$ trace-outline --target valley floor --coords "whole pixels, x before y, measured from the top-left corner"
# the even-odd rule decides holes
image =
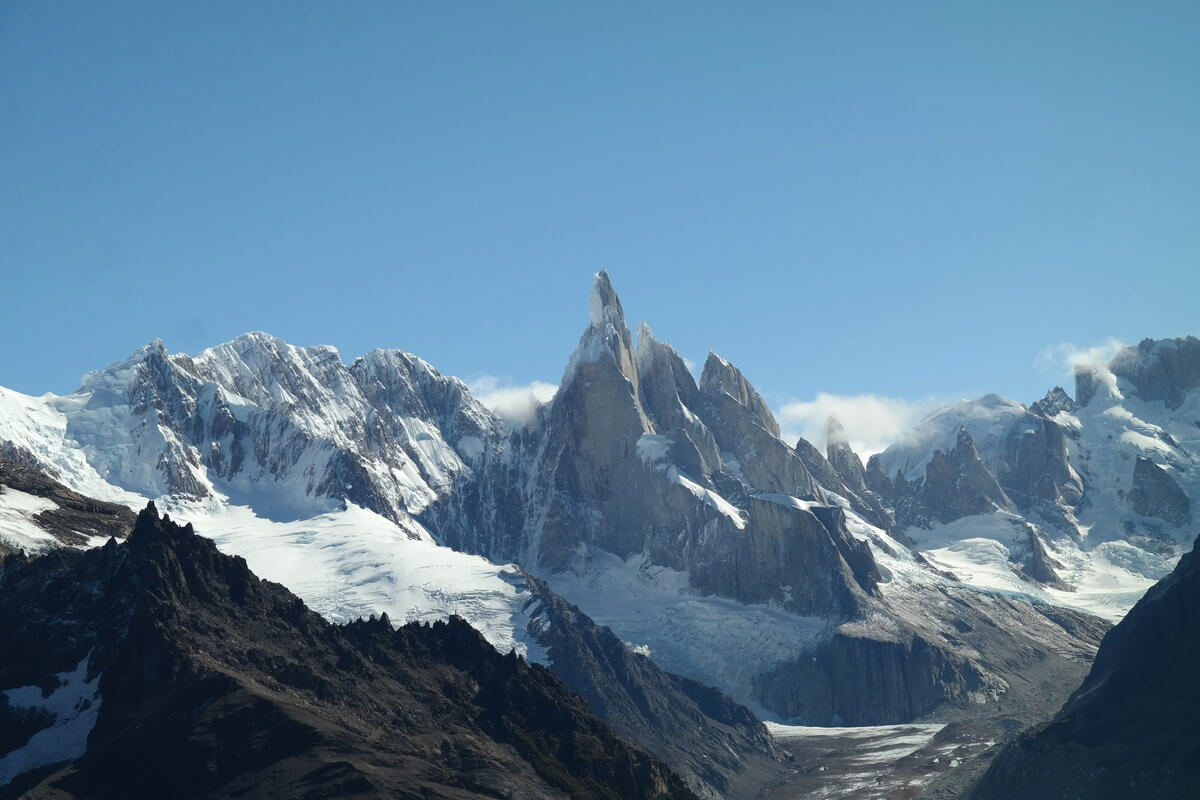
[[[968,776],[978,774],[994,755],[1004,734],[999,725],[956,722],[948,724],[933,723],[841,728],[795,726],[767,723],[768,728],[782,746],[795,757],[795,764],[783,780],[766,790],[765,800],[908,800],[919,797],[954,798],[969,781]]]

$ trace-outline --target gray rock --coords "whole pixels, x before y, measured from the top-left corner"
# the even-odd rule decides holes
[[[1074,371],[1075,385],[1075,403],[1080,407],[1085,407],[1092,401],[1100,389],[1101,383],[1099,372],[1095,367],[1083,366],[1077,366]]]
[[[1111,360],[1110,369],[1121,381],[1129,384],[1138,397],[1149,402],[1162,401],[1168,409],[1178,409],[1186,393],[1200,384],[1200,340],[1193,336],[1184,338],[1157,340],[1145,339],[1134,348],[1124,348]]]
[[[1015,511],[1015,507],[996,479],[983,463],[969,433],[964,429],[960,429],[955,447],[948,454],[937,450],[926,468],[925,479],[919,490],[920,506],[931,519],[945,523],[970,515],[1000,510]]]
[[[1180,799],[1200,796],[1200,739],[1194,722],[1200,710],[1200,685],[1196,680],[1196,665],[1200,658],[1200,562],[1194,549],[1183,557],[1172,573],[1154,586],[1103,640],[1088,676],[1051,721],[1029,729],[1002,751],[970,795],[975,800],[1040,800],[1045,797],[1066,800],[1114,800],[1134,797]]]
[[[1071,413],[1079,409],[1080,405],[1073,400],[1062,387],[1056,386],[1041,399],[1030,406],[1031,412],[1052,419],[1057,413]]]
[[[30,520],[62,545],[79,547],[86,545],[91,537],[124,538],[132,529],[136,516],[125,506],[94,499],[75,492],[50,476],[37,465],[36,459],[27,450],[23,456],[10,446],[6,451],[22,457],[20,461],[12,461],[0,453],[0,495],[9,490],[14,490],[52,501],[57,507],[39,512]],[[6,548],[7,552],[13,552],[15,548]]]
[[[868,487],[865,478],[865,470],[860,459],[845,439],[844,431],[836,419],[830,418],[827,424],[827,443],[826,454],[822,455],[819,450],[804,438],[799,439],[795,447],[797,453],[806,468],[823,489],[837,493],[848,500],[853,510],[869,522],[883,529],[904,544],[907,540],[893,513],[884,503],[878,494]]]
[[[650,658],[631,651],[616,635],[552,592],[546,584],[531,575],[522,576],[537,607],[530,620],[530,630],[549,653],[552,669],[568,688],[584,697],[593,713],[610,724],[615,731],[670,765],[701,797],[729,799],[759,797],[763,784],[781,775],[785,756],[755,714],[712,688],[659,669]]]
[[[770,432],[778,428],[759,395],[735,367],[714,357],[698,387],[676,352],[641,326],[636,354],[611,282],[601,273],[591,294],[591,319],[553,401],[545,410],[537,427],[515,439],[516,457],[500,462],[489,461],[476,471],[475,482],[487,488],[455,492],[421,517],[451,545],[549,572],[586,569],[589,548],[597,547],[621,557],[644,556],[647,562],[686,572],[694,589],[751,603],[775,603],[799,614],[844,617],[856,614],[879,578],[868,549],[849,534],[842,519],[755,496],[774,494],[816,499],[816,485],[795,452]],[[516,513],[478,500],[514,497]],[[488,529],[487,541],[462,533]]]
[[[995,597],[988,597],[956,588],[919,587],[898,603],[889,603],[880,615],[839,626],[813,651],[764,673],[755,681],[761,702],[781,715],[806,724],[888,724],[928,716],[941,720],[964,719],[998,713],[1023,715],[1040,713],[1048,701],[1060,702],[1084,673],[1107,624],[1089,615]]]
[[[1035,527],[1027,522],[1020,525],[1026,536],[1027,551],[1018,566],[1019,571],[1024,577],[1035,583],[1063,590],[1070,590],[1073,588],[1061,579],[1056,571],[1063,568],[1061,564],[1051,556]]]
[[[1013,465],[999,476],[999,481],[1008,495],[1022,511],[1028,511],[1037,500],[1057,501],[1061,498],[1066,505],[1075,506],[1083,498],[1083,482],[1070,466],[1064,429],[1049,418],[1034,414],[1029,422],[1029,426],[1019,432],[1013,431],[1005,440],[1004,455],[1005,463]]]
[[[1139,456],[1135,462],[1132,478],[1132,486],[1126,496],[1129,507],[1137,513],[1146,516],[1157,518],[1176,526],[1183,526],[1189,524],[1191,520],[1190,502],[1187,496],[1168,472],[1150,459]]]

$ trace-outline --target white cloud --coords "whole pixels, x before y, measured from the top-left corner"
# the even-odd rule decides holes
[[[1043,371],[1055,373],[1065,380],[1067,389],[1073,392],[1075,371],[1079,368],[1089,368],[1095,370],[1098,379],[1107,386],[1114,397],[1120,397],[1115,376],[1108,366],[1117,353],[1126,346],[1120,341],[1111,337],[1100,344],[1087,348],[1080,347],[1071,342],[1064,342],[1042,349],[1036,359],[1036,363]]]
[[[532,422],[539,406],[551,399],[559,386],[542,381],[535,380],[525,385],[515,385],[510,378],[500,378],[488,375],[481,375],[469,381],[468,387],[473,396],[497,415],[512,425],[520,427]]]
[[[864,461],[871,455],[884,449],[941,403],[935,398],[912,400],[869,394],[847,396],[821,392],[814,400],[786,403],[775,412],[786,441],[791,442],[802,436],[824,452],[826,442],[826,424],[830,417],[836,417],[844,428],[847,440]]]

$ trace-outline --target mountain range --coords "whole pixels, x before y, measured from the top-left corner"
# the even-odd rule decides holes
[[[992,395],[938,409],[865,465],[833,419],[824,446],[786,441],[767,403],[737,367],[711,352],[698,375],[644,323],[631,332],[609,276],[599,273],[589,295],[587,324],[554,396],[519,425],[505,420],[474,399],[465,384],[409,353],[379,350],[345,363],[333,347],[301,347],[255,332],[194,355],[168,353],[159,341],[85,378],[72,395],[31,397],[0,389],[0,547],[34,554],[97,546],[132,529],[132,511],[152,500],[337,625],[384,613],[399,625],[462,618],[498,650],[546,667],[615,731],[676,770],[691,792],[714,797],[751,797],[788,763],[758,719],[813,725],[1004,719],[1033,722],[1061,704],[1088,674],[1102,639],[1156,581],[1169,575],[1196,535],[1192,506],[1200,497],[1200,340],[1145,341],[1077,374],[1073,397],[1059,387],[1029,405]],[[82,656],[74,651],[38,673],[72,675]]]

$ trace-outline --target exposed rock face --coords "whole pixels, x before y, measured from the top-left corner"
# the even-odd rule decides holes
[[[828,425],[826,454],[822,454],[818,449],[804,438],[798,439],[795,449],[803,464],[819,485],[825,490],[834,492],[849,501],[852,509],[866,520],[904,541],[904,537],[892,511],[886,506],[878,495],[867,486],[864,468],[860,459],[845,439],[842,427],[836,420],[831,418]]]
[[[1076,368],[1074,372],[1075,384],[1075,402],[1080,407],[1087,407],[1100,390],[1102,383],[1098,368],[1081,366]]]
[[[11,489],[51,501],[57,507],[38,512],[31,520],[63,545],[80,546],[87,544],[91,537],[113,537],[122,538],[133,528],[134,514],[126,507],[89,498],[69,489],[32,466],[11,461],[0,456],[0,493]]]
[[[1066,392],[1062,387],[1056,386],[1041,399],[1030,406],[1031,412],[1040,416],[1051,418],[1060,413],[1072,413],[1080,407]]]
[[[79,392],[86,400],[68,415],[68,434],[80,443],[94,467],[116,485],[150,496],[205,497],[216,479],[235,499],[262,506],[265,495],[283,499],[286,508],[264,507],[270,515],[292,516],[332,508],[345,499],[395,519],[418,511],[449,490],[488,446],[498,446],[499,423],[471,397],[460,380],[444,377],[419,358],[396,351],[374,351],[345,367],[331,346],[295,347],[264,333],[250,333],[194,356],[168,354],[157,340],[123,362],[85,376]]]
[[[905,439],[872,458],[865,473],[865,483],[895,507],[898,520],[904,525],[927,525],[931,521],[947,522],[996,509],[1037,513],[1066,532],[1074,533],[1073,514],[1083,497],[1083,482],[1070,463],[1066,430],[1054,417],[1074,405],[1060,388],[1029,408],[993,395],[955,405],[934,414]],[[947,440],[954,422],[954,441]],[[959,443],[965,433],[971,444]]]
[[[1037,714],[1046,702],[1057,702],[1085,672],[1094,647],[1109,626],[1089,615],[998,598],[983,598],[970,592],[948,587],[924,587],[907,596],[905,606],[890,605],[883,614],[841,626],[815,650],[758,677],[758,685],[765,705],[799,721],[817,724],[887,724],[933,714],[942,719],[958,719],[986,713]]]
[[[1150,459],[1138,456],[1134,465],[1131,488],[1127,495],[1127,500],[1130,507],[1136,513],[1160,519],[1177,526],[1185,525],[1191,522],[1191,512],[1189,499],[1169,473]]]
[[[636,352],[618,300],[605,273],[598,274],[592,291],[589,323],[552,403],[543,411],[539,426],[510,440],[516,458],[489,461],[476,471],[479,492],[456,492],[420,518],[454,547],[550,572],[587,570],[591,548],[687,573],[694,589],[750,603],[775,603],[795,613],[843,619],[858,614],[878,575],[867,547],[852,537],[836,514],[821,516],[795,498],[819,503],[818,488],[796,452],[777,437],[779,427],[762,399],[736,367],[711,353],[698,386],[675,351],[641,326]],[[517,512],[475,502],[478,498],[513,498]]]
[[[960,429],[955,447],[945,455],[938,450],[927,466],[925,481],[921,498],[925,507],[936,520],[947,522],[969,515],[998,510],[1013,510],[1013,504],[996,479],[982,462],[973,440],[966,429]]]
[[[1070,466],[1063,428],[1049,418],[1037,416],[1021,434],[1007,439],[1004,457],[1011,468],[1003,473],[1000,481],[1008,494],[1022,510],[1028,510],[1041,501],[1053,503],[1061,499],[1069,506],[1075,506],[1082,497],[1082,482]]]
[[[608,629],[594,624],[582,611],[551,592],[543,582],[531,577],[527,579],[539,606],[532,624],[539,626],[538,642],[548,648],[552,669],[568,688],[584,697],[595,714],[609,722],[617,732],[671,766],[697,793],[714,798],[757,797],[765,780],[778,776],[784,755],[754,714],[714,689],[659,669],[648,657],[633,652]]]
[[[1034,583],[1066,590],[1072,588],[1059,577],[1057,570],[1062,569],[1062,565],[1052,557],[1037,532],[1036,527],[1025,522],[1022,526],[1026,533],[1028,541],[1028,552],[1019,567],[1022,574]]]
[[[1140,399],[1152,402],[1161,400],[1168,409],[1179,409],[1187,392],[1200,385],[1200,340],[1193,336],[1183,338],[1160,340],[1145,339],[1134,348],[1125,348],[1116,355],[1110,365],[1110,369],[1117,378],[1129,384]]]
[[[946,451],[937,448],[925,463],[923,479],[910,483],[899,469],[892,481],[883,474],[878,456],[873,457],[866,473],[866,480],[872,483],[874,489],[894,504],[900,524],[926,526],[933,522],[949,523],[962,517],[999,510],[1015,511],[1015,505],[983,461],[969,432],[959,427],[954,446]]]
[[[865,489],[865,470],[861,460],[851,447],[846,437],[844,428],[836,418],[830,417],[826,425],[826,456],[830,464],[848,486],[859,492]]]
[[[700,388],[703,401],[699,413],[723,451],[730,454],[745,483],[757,491],[779,493],[805,498],[816,497],[816,485],[794,450],[780,440],[778,424],[760,397],[738,369],[710,351],[701,376]]]
[[[762,427],[776,439],[780,437],[780,429],[770,410],[757,391],[737,368],[714,353],[710,351],[703,370],[700,385],[702,393],[709,397],[719,397],[727,395]]]
[[[54,675],[79,665],[95,699],[69,712],[92,719],[85,751],[56,764],[54,753],[25,762],[0,796],[17,797],[322,797],[354,795],[364,797],[695,798],[669,769],[619,738],[545,669],[496,652],[462,620],[393,629],[386,618],[339,627],[325,622],[282,587],[258,580],[241,559],[221,555],[212,543],[157,516],[152,507],[140,515],[128,542],[84,552],[58,551],[34,560],[8,559],[0,572],[0,645],[9,656],[0,666],[0,686],[55,686]],[[54,719],[24,719],[24,728],[43,728]],[[0,709],[7,722],[13,709]]]
[[[1194,721],[1200,710],[1200,686],[1194,676],[1200,657],[1200,563],[1194,550],[1183,557],[1172,574],[1155,585],[1103,641],[1089,675],[1053,720],[1029,730],[1003,750],[974,791],[975,800],[1019,800],[1150,797],[1159,798],[1191,798],[1200,796],[1200,738]]]

